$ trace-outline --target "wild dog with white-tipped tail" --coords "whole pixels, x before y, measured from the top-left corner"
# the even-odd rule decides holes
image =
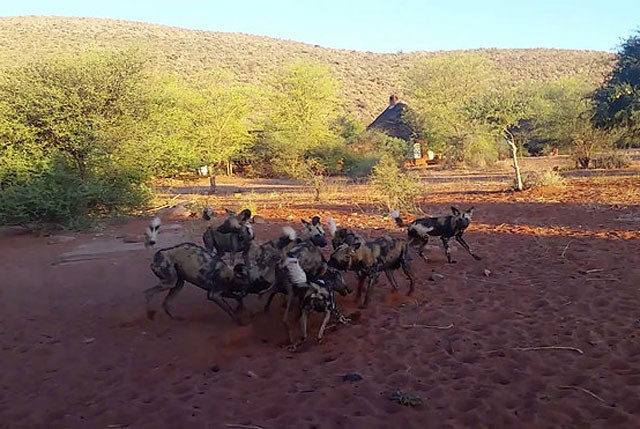
[[[436,217],[427,217],[417,219],[407,225],[401,218],[398,211],[391,212],[391,216],[399,227],[408,227],[408,236],[411,244],[419,247],[419,255],[426,261],[429,259],[424,254],[424,250],[428,242],[429,236],[439,236],[443,244],[446,256],[449,263],[455,263],[456,261],[452,259],[449,244],[449,239],[454,238],[471,256],[477,260],[481,260],[481,257],[472,252],[470,247],[463,238],[463,233],[470,225],[474,207],[462,212],[458,208],[451,206],[452,215]]]
[[[335,220],[332,218],[328,218],[327,221],[328,229],[329,233],[333,240],[331,240],[333,249],[335,250],[342,244],[347,244],[351,246],[357,243],[362,244],[366,243],[366,240],[361,236],[349,228],[342,228],[338,229]]]
[[[171,308],[171,304],[186,282],[190,283],[206,291],[208,300],[213,301],[239,324],[238,312],[242,307],[242,300],[249,293],[259,293],[270,286],[269,282],[264,281],[260,276],[254,276],[245,264],[239,264],[232,268],[227,265],[221,258],[202,247],[191,243],[183,243],[172,247],[158,250],[154,255],[150,267],[160,282],[155,286],[144,291],[146,301],[148,318],[154,318],[155,312],[150,306],[152,298],[157,294],[168,291],[162,305],[166,314],[175,319]],[[147,241],[145,244],[148,248],[156,243],[156,238],[160,225],[160,220],[155,217],[148,229]],[[234,310],[223,298],[230,298],[238,300],[238,307]]]

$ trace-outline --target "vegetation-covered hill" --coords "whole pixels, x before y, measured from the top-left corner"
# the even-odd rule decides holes
[[[186,74],[201,70],[220,68],[232,70],[240,81],[257,83],[278,66],[296,59],[308,59],[327,64],[340,80],[347,110],[356,118],[366,123],[371,122],[386,105],[389,94],[393,92],[402,95],[404,74],[411,62],[420,57],[449,54],[445,52],[423,52],[384,54],[332,49],[291,41],[244,34],[197,31],[152,24],[105,19],[83,18],[39,17],[0,17],[0,62],[3,66],[24,62],[34,57],[54,54],[61,51],[76,51],[88,48],[126,48],[134,46],[148,54],[156,67]],[[519,50],[483,49],[475,52],[483,54],[498,68],[506,71],[520,81],[542,81],[568,76],[579,75],[594,83],[600,83],[605,75],[612,67],[614,56],[605,52],[545,49],[525,49]]]

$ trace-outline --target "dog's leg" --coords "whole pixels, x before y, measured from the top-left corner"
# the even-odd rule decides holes
[[[428,236],[424,236],[426,237],[412,239],[410,243],[408,244],[419,247],[418,248],[418,255],[426,262],[428,262],[428,258],[424,253],[425,250],[428,243]]]
[[[264,312],[268,312],[270,307],[270,305],[273,299],[278,292],[279,291],[275,290],[273,291],[272,291],[266,303],[264,308]]]
[[[323,337],[324,331],[329,320],[331,315],[331,312],[328,308],[325,313],[325,316],[318,333],[317,338],[317,342],[319,343],[322,341]]]
[[[481,260],[482,258],[473,253],[469,246],[464,239],[463,240],[462,234],[457,234],[455,237],[457,242],[464,248],[465,248],[472,257],[477,260]]]
[[[303,308],[300,320],[301,322],[301,331],[302,335],[301,339],[294,343],[291,335],[290,338],[291,344],[289,348],[290,352],[295,352],[299,346],[305,342],[307,338],[307,334],[308,310],[304,309]]]
[[[393,292],[399,291],[398,290],[398,285],[396,280],[393,274],[393,271],[391,270],[384,270],[385,274],[388,280],[392,286],[393,288]]]
[[[175,320],[182,320],[182,319],[173,315],[171,311],[172,306],[171,305],[172,302],[180,291],[181,291],[184,286],[184,280],[180,279],[173,288],[171,288],[169,292],[166,296],[164,300],[162,305],[165,312],[171,318]]]
[[[287,324],[288,319],[288,315],[290,310],[293,298],[293,287],[290,283],[286,282],[288,283],[286,287],[287,289],[287,293],[286,291],[287,298],[285,312],[282,321]]]
[[[240,324],[240,321],[237,315],[231,307],[222,297],[220,291],[215,292],[210,290],[207,294],[208,299],[214,302],[233,319],[236,323]]]
[[[358,281],[357,291],[356,295],[355,300],[357,303],[361,298],[363,291],[364,287],[364,283],[368,275],[364,272],[359,272],[357,273]]]
[[[152,310],[150,305],[152,300],[153,296],[157,294],[173,288],[174,286],[173,282],[170,284],[163,282],[155,286],[144,291],[146,302],[146,313],[148,319],[153,319],[155,316],[155,310]]]
[[[410,265],[411,264],[406,261],[402,263],[401,267],[403,271],[408,279],[410,283],[409,291],[408,291],[407,295],[411,295],[414,291],[415,287],[415,281]]]
[[[452,259],[451,255],[451,251],[448,241],[449,243],[449,238],[445,237],[441,237],[441,240],[443,244],[445,251],[446,256],[449,263],[456,263],[456,261]]]
[[[243,298],[236,298],[237,302],[237,305],[235,310],[234,310],[236,314],[239,314],[244,308],[243,302]]]
[[[373,272],[369,275],[369,279],[366,292],[364,301],[361,307],[361,308],[365,308],[368,306],[370,297],[373,290],[373,287],[377,281],[379,274],[379,272],[378,267],[374,267]]]

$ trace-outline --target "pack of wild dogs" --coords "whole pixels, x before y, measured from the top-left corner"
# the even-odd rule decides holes
[[[480,260],[462,237],[471,221],[473,207],[463,212],[452,206],[452,213],[445,216],[420,218],[406,224],[396,210],[390,213],[397,227],[407,227],[407,240],[383,235],[368,241],[350,228],[338,228],[333,219],[327,218],[326,229],[318,216],[302,221],[302,229],[300,233],[290,226],[283,227],[281,235],[276,239],[258,244],[251,221],[252,213],[248,208],[238,213],[228,211],[224,222],[216,227],[209,225],[203,235],[203,246],[187,242],[155,252],[150,268],[160,281],[157,285],[145,290],[147,317],[152,319],[155,313],[150,304],[156,294],[167,292],[162,304],[165,314],[175,319],[171,304],[186,282],[205,290],[208,299],[214,302],[238,324],[247,295],[269,295],[264,310],[268,311],[274,296],[282,293],[287,299],[282,321],[289,335],[290,349],[294,352],[307,338],[307,324],[311,313],[320,313],[324,316],[317,335],[317,341],[321,342],[328,323],[333,316],[341,324],[347,324],[351,321],[340,313],[336,299],[336,293],[345,296],[352,291],[343,278],[343,272],[354,272],[358,280],[356,298],[363,309],[369,305],[372,292],[380,273],[384,273],[394,290],[399,290],[393,271],[401,269],[409,281],[409,296],[416,286],[409,255],[410,246],[417,247],[419,256],[427,261],[424,251],[430,237],[440,237],[449,263],[453,263],[449,242],[452,237],[475,259]],[[147,228],[145,246],[150,247],[156,244],[161,222],[156,216]],[[289,325],[290,313],[300,320],[301,336],[296,340]],[[333,249],[328,259],[320,249],[328,246],[329,240]],[[212,211],[204,209],[203,218],[210,219]],[[244,260],[236,264],[235,259],[239,252]],[[226,300],[235,300],[237,304],[234,309]],[[229,253],[230,264],[222,259]]]

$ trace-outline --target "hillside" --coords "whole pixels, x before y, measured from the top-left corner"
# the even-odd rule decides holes
[[[0,64],[7,65],[20,63],[35,57],[53,54],[64,50],[73,51],[89,48],[121,48],[135,46],[148,53],[156,67],[188,74],[198,70],[222,67],[233,71],[241,81],[257,83],[275,68],[294,59],[311,59],[328,65],[341,81],[348,110],[357,118],[368,123],[386,106],[388,95],[393,92],[402,94],[404,73],[411,62],[421,57],[433,55],[447,55],[447,52],[423,52],[384,54],[332,49],[296,42],[246,34],[197,31],[160,25],[107,19],[83,18],[39,17],[0,17]],[[544,49],[512,50],[484,49],[476,51],[484,54],[500,69],[506,70],[520,81],[540,81],[571,75],[583,75],[593,82],[599,82],[611,67],[613,55],[604,52]]]

